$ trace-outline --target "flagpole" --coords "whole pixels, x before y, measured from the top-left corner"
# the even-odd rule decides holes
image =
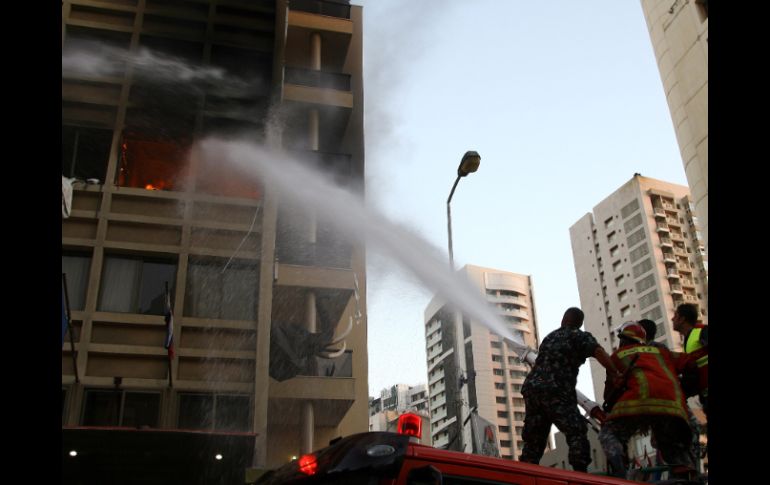
[[[171,308],[170,296],[168,284],[166,280],[165,285],[166,302],[168,315],[165,317],[169,319],[167,325],[173,325],[173,320]],[[169,389],[173,389],[172,364],[172,360],[173,360],[171,352],[167,352],[168,363],[168,367]],[[170,332],[172,336],[172,340],[169,344],[169,349],[173,344],[173,329],[167,329],[167,337]]]
[[[75,382],[79,384],[79,375],[77,367],[77,353],[75,347],[74,338],[71,323],[71,315],[69,302],[67,285],[66,278],[66,273],[62,273],[62,279],[64,292],[65,306],[67,321],[67,327],[70,338],[74,370],[75,374]]]

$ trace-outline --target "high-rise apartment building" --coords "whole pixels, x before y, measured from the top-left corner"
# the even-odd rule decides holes
[[[708,0],[641,0],[641,4],[648,27],[676,134],[695,211],[701,221],[704,244],[708,250]]]
[[[698,306],[702,322],[707,324],[707,294],[708,264],[698,218],[693,213],[694,204],[686,187],[636,175],[569,228],[581,305],[585,315],[585,328],[594,335],[607,352],[611,352],[618,344],[614,330],[627,320],[651,319],[657,323],[656,339],[674,350],[681,351],[681,335],[673,330],[671,320],[675,308],[681,303],[692,303]],[[590,360],[595,396],[603,396],[605,373],[597,361]]]
[[[460,416],[466,416],[475,408],[479,416],[497,426],[500,453],[503,458],[513,459],[519,456],[523,448],[522,435],[525,409],[521,388],[529,369],[503,340],[484,325],[462,316],[463,340],[465,347],[465,375],[458,369],[455,360],[455,324],[456,312],[439,295],[431,300],[425,311],[425,322],[429,403],[433,446],[474,452],[467,425],[465,436],[456,438],[460,429]],[[489,268],[466,265],[458,273],[469,279],[509,326],[510,331],[526,345],[536,348],[539,343],[531,277]],[[461,386],[467,386],[468,402],[463,402]],[[462,405],[465,413],[459,412]]]
[[[66,0],[62,2],[62,185],[71,184],[62,219],[62,271],[66,276],[73,324],[74,350],[66,338],[62,358],[62,417],[64,446],[81,447],[79,466],[65,461],[65,482],[101,470],[100,482],[123,476],[163,477],[157,467],[178,465],[176,481],[207,483],[197,466],[215,459],[213,454],[183,456],[201,436],[222,448],[218,473],[236,473],[228,483],[243,483],[244,467],[273,467],[326,444],[331,438],[367,430],[366,278],[364,246],[346,240],[310,212],[291,208],[271,188],[211,160],[189,155],[194,142],[210,135],[238,136],[265,143],[334,176],[337,183],[362,194],[364,179],[362,56],[362,9],[344,0]],[[315,334],[342,333],[354,321],[343,352],[288,355],[276,335],[293,327]],[[172,297],[174,354],[169,364],[164,344],[166,284]],[[164,459],[152,461],[157,450]]]

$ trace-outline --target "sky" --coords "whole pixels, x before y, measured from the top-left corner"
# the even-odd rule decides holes
[[[557,328],[565,308],[580,305],[568,228],[638,172],[645,176],[687,186],[672,122],[640,2],[636,0],[549,1],[499,0],[352,0],[363,7],[364,67],[364,101],[367,205],[415,232],[447,255],[446,203],[462,154],[472,149],[482,156],[479,171],[461,179],[451,202],[455,266],[473,264],[532,276],[540,338]],[[382,389],[398,383],[413,385],[427,382],[424,311],[435,290],[418,285],[415,278],[382,255],[368,251],[367,275],[369,394],[377,397]],[[594,394],[587,363],[580,370],[578,389],[591,398]]]

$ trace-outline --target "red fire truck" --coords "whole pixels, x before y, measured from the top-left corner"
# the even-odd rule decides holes
[[[357,434],[332,441],[330,446],[303,456],[281,467],[263,474],[255,483],[259,485],[292,484],[436,485],[477,485],[506,484],[529,485],[629,485],[637,483],[622,479],[545,467],[522,462],[433,448],[416,442],[421,436],[421,421],[420,416],[406,413],[399,418],[397,433],[387,432],[370,432]],[[656,483],[663,484],[690,484],[686,481],[673,480]]]

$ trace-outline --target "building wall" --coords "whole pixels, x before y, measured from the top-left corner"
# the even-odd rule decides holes
[[[675,350],[681,350],[681,335],[673,330],[671,318],[676,307],[682,303],[693,303],[699,306],[702,322],[707,324],[707,298],[708,264],[697,216],[692,216],[689,188],[637,175],[602,201],[569,229],[582,309],[586,313],[585,326],[609,353],[618,345],[613,331],[626,321],[648,318],[659,324],[655,339]],[[597,400],[603,396],[605,371],[597,362],[591,360],[591,370]]]
[[[701,219],[705,245],[708,249],[708,25],[707,0],[642,0],[641,4],[648,27],[676,134],[696,213]]]
[[[465,321],[466,367],[469,375],[474,377],[468,383],[470,408],[477,406],[478,415],[497,425],[501,456],[514,460],[522,450],[521,432],[525,410],[520,390],[529,367],[518,362],[514,352],[485,326],[475,321]],[[442,300],[436,296],[429,304],[425,312],[427,358],[433,446],[445,446],[457,430],[457,403],[460,394],[456,384],[458,380],[453,358],[454,340],[453,316],[447,312]],[[500,315],[509,321],[509,329],[533,349],[538,345],[537,326],[532,287],[530,276],[470,265],[466,265],[459,272],[471,281],[491,304],[496,306]]]
[[[299,454],[302,403],[312,402],[315,412],[313,448],[325,447],[331,438],[367,430],[366,284],[364,247],[340,251],[316,244],[327,259],[298,260],[280,236],[283,232],[279,197],[256,180],[209,165],[188,153],[192,142],[210,134],[248,133],[251,140],[291,149],[310,134],[294,128],[310,109],[322,111],[318,135],[321,144],[347,171],[328,164],[342,184],[363,193],[362,8],[351,6],[349,15],[287,10],[286,0],[187,2],[141,0],[108,4],[74,0],[62,2],[62,54],[74,52],[78,41],[97,40],[97,51],[112,61],[117,55],[108,46],[135,55],[143,48],[192,69],[209,66],[222,68],[228,78],[250,82],[247,93],[222,93],[213,85],[158,82],[134,64],[120,65],[107,73],[62,72],[63,176],[100,179],[96,184],[75,184],[70,217],[62,221],[63,272],[68,272],[74,330],[79,382],[75,378],[72,347],[66,342],[62,354],[63,425],[82,426],[89,391],[113,390],[158,395],[157,428],[179,428],[183,402],[195,393],[210,396],[222,412],[231,395],[247,399],[246,417],[235,430],[256,433],[255,466],[276,466]],[[268,376],[271,323],[302,324],[309,317],[308,294],[331,300],[331,323],[340,333],[352,316],[360,315],[346,340],[347,352],[333,362],[325,360],[318,365],[326,371],[278,382]],[[310,45],[297,40],[319,32],[325,60],[320,67],[339,80],[349,79],[349,87],[286,78],[287,68],[310,58]],[[171,365],[170,385],[164,339],[163,286],[167,280],[171,289],[176,353]],[[275,136],[275,119],[284,130]]]

